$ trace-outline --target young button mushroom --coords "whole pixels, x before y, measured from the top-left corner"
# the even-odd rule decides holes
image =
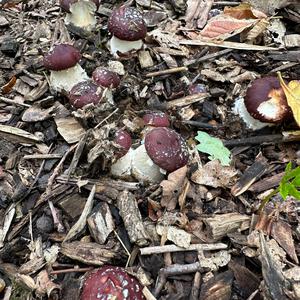
[[[145,144],[140,146],[133,152],[132,163],[132,173],[138,180],[153,183],[159,182],[163,179],[165,172],[172,172],[187,164],[189,155],[188,154],[188,150],[184,140],[176,131],[166,127],[157,127],[145,135]]]
[[[81,28],[85,30],[90,31],[94,28],[97,22],[95,15],[95,13],[98,8],[100,4],[100,0],[60,0],[60,4],[61,8],[67,12],[67,14],[65,18],[65,22],[67,25],[71,23],[75,26]]]
[[[127,273],[124,269],[120,267],[110,266],[104,266],[89,273],[84,282],[80,300],[107,300],[111,299],[120,300],[144,300],[145,298],[142,292],[143,287],[135,278]]]
[[[170,125],[169,119],[167,114],[166,113],[157,111],[158,112],[152,111],[154,112],[150,112],[146,113],[143,117],[143,120],[146,126],[161,127],[169,127]]]
[[[59,92],[63,91],[63,90],[67,92],[71,90],[74,85],[80,82],[89,79],[86,73],[81,67],[78,63],[81,57],[79,50],[72,46],[67,44],[59,44],[54,47],[54,49],[44,56],[43,63],[45,68],[51,71],[50,78],[50,85],[52,89]]]
[[[112,90],[118,87],[120,83],[120,77],[116,73],[105,68],[99,67],[93,71],[92,76],[94,82],[98,85],[106,89],[106,93],[105,95],[108,100],[109,101],[113,103],[113,99]]]
[[[138,10],[132,7],[122,6],[113,11],[108,21],[108,28],[113,36],[110,41],[110,45],[111,51],[114,55],[118,56],[118,51],[120,54],[129,52],[133,50],[138,50],[142,48],[143,44],[143,40],[145,37],[147,32],[147,28],[142,15]]]
[[[127,131],[121,129],[117,131],[115,135],[114,142],[120,146],[120,148],[117,152],[117,155],[118,159],[111,167],[111,174],[116,177],[119,178],[125,178],[130,177],[131,173],[132,157],[133,150],[131,149],[132,141],[131,137]]]
[[[277,77],[267,76],[253,81],[252,85],[247,89],[245,99],[238,98],[235,104],[234,110],[244,121],[248,127],[254,130],[260,129],[267,126],[271,126],[275,124],[280,123],[285,119],[290,116],[291,112],[287,102],[286,97]]]
[[[80,82],[74,86],[71,90],[68,95],[69,101],[75,108],[81,108],[85,106],[85,105],[92,104],[96,105],[97,104],[101,101],[103,94],[103,89],[92,82],[90,81],[82,81],[84,82]]]

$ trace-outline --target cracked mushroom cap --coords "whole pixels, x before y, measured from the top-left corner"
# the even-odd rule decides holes
[[[287,103],[287,100],[283,90],[277,77],[269,76],[260,78],[253,81],[252,85],[247,89],[246,95],[244,99],[244,103],[246,108],[249,113],[253,118],[262,122],[277,123],[281,122],[290,115],[290,109]]]
[[[43,61],[44,67],[50,70],[57,71],[61,71],[75,66],[81,58],[81,54],[80,51],[73,46],[68,44],[58,44],[46,55],[44,57]]]
[[[99,67],[95,69],[92,74],[92,77],[95,83],[101,86],[108,88],[116,88],[119,86],[120,82],[120,78],[117,73],[116,73],[105,68]]]
[[[91,104],[97,104],[101,101],[103,93],[103,92],[102,88],[90,81],[82,81],[84,82],[80,82],[74,86],[71,90],[68,95],[69,101],[75,108],[81,108],[86,105]]]
[[[170,125],[169,119],[167,114],[163,112],[157,112],[153,111],[153,112],[146,113],[143,117],[143,122],[144,120],[145,125],[149,126],[160,127],[169,127]]]
[[[108,28],[111,33],[115,36],[121,40],[130,41],[136,41],[145,38],[147,32],[147,28],[142,15],[138,10],[132,7],[122,6],[113,11],[108,21]]]
[[[79,1],[80,0],[60,0],[60,7],[65,11],[69,13],[70,13],[70,9],[71,5]],[[93,2],[96,6],[96,7],[98,10],[101,0],[91,0],[91,2]]]
[[[175,131],[169,128],[165,127],[160,127],[152,130],[146,134],[145,139],[145,146],[147,153],[153,162],[161,168],[169,172],[172,172],[182,167],[187,164],[189,156],[187,146],[183,138]]]
[[[145,298],[142,292],[142,285],[132,276],[127,273],[124,269],[120,267],[110,266],[104,266],[89,273],[84,282],[81,296],[80,300],[107,300],[111,299],[120,300],[144,300]]]

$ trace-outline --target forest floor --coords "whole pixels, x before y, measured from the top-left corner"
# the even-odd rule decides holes
[[[246,5],[238,1],[188,0],[168,0],[160,1],[140,0],[123,2],[103,0],[96,13],[96,26],[89,32],[65,23],[66,14],[56,1],[36,0],[1,0],[0,5],[0,283],[0,299],[81,299],[82,285],[89,272],[104,265],[122,266],[141,283],[145,299],[214,299],[274,299],[300,299],[300,213],[299,197],[300,134],[296,116],[258,130],[250,129],[234,110],[235,102],[245,97],[248,88],[256,79],[281,74],[285,81],[300,80],[300,1],[250,0]],[[144,115],[150,111],[161,111],[167,114],[171,128],[182,136],[189,150],[189,162],[175,171],[162,175],[162,180],[149,182],[138,179],[135,175],[113,176],[110,168],[119,158],[114,136],[118,129],[126,130],[132,138],[132,149],[136,149],[143,141],[145,130]],[[113,101],[76,109],[69,103],[66,93],[55,92],[49,85],[50,71],[43,66],[43,57],[58,43],[71,44],[81,52],[80,64],[90,78],[96,66],[106,67],[118,72],[121,84],[113,91]],[[136,8],[143,14],[147,29],[143,49],[118,57],[111,54],[108,45],[111,35],[108,31],[108,19],[114,9],[122,4]]]

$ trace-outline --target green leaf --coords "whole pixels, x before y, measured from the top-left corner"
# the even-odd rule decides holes
[[[279,190],[279,192],[284,200],[286,199],[289,194],[291,189],[291,185],[288,183],[280,183]]]
[[[198,151],[209,154],[209,159],[212,160],[218,159],[224,167],[230,165],[231,160],[230,155],[231,157],[231,152],[224,146],[222,141],[218,138],[212,137],[208,134],[206,132],[198,131],[196,136],[195,139],[201,143],[196,146],[196,147]]]
[[[290,195],[299,200],[300,200],[300,193],[296,188],[294,185],[290,185],[289,195]]]

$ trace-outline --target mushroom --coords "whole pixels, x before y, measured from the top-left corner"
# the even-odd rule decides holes
[[[80,82],[74,86],[71,90],[68,95],[69,102],[76,108],[81,108],[89,104],[93,104],[95,105],[99,103],[103,97],[103,89],[91,81],[82,81],[84,82]]]
[[[51,71],[50,78],[50,85],[52,89],[59,92],[64,91],[68,92],[76,84],[80,82],[89,79],[86,73],[78,63],[81,58],[81,54],[76,48],[71,45],[65,44],[57,44],[48,54],[44,56],[43,63],[45,68]]]
[[[98,8],[100,4],[100,0],[60,0],[60,4],[61,8],[67,12],[65,19],[65,23],[68,25],[70,23],[77,27],[81,28],[85,30],[90,31],[94,28],[97,22],[95,15],[95,13]]]
[[[250,87],[247,89],[245,99],[238,98],[235,103],[234,111],[242,118],[248,127],[254,130],[280,123],[285,119],[290,116],[291,112],[289,107],[283,90],[277,77],[269,76],[254,80]]]
[[[119,178],[127,178],[131,176],[132,160],[132,156],[133,150],[131,149],[132,141],[131,137],[127,131],[121,129],[116,132],[115,136],[114,141],[120,148],[117,152],[117,154],[118,160],[114,163],[112,164],[111,169],[111,174],[116,177]]]
[[[120,83],[120,77],[116,73],[105,68],[99,67],[98,67],[93,71],[92,75],[93,81],[98,85],[106,89],[105,94],[105,95],[109,102],[113,103],[113,97],[112,90],[118,87]]]
[[[151,112],[147,112],[142,118],[145,125],[145,127],[142,131],[141,134],[143,138],[145,136],[147,132],[151,131],[153,128],[158,127],[169,127],[170,125],[169,117],[166,113],[159,111],[149,111]]]
[[[143,120],[146,126],[159,127],[169,127],[170,125],[170,123],[168,115],[166,113],[158,111],[147,112],[143,117]]]
[[[138,10],[132,7],[122,6],[113,11],[108,21],[108,28],[112,35],[113,35],[110,41],[110,46],[111,52],[118,57],[118,53],[126,53],[134,50],[138,50],[142,48],[143,44],[143,40],[145,37],[147,32],[147,28],[142,15]]]
[[[132,162],[132,174],[139,180],[149,182],[160,182],[166,172],[172,172],[187,164],[189,155],[188,153],[188,149],[184,140],[176,131],[166,127],[159,127],[152,130],[146,134],[144,145],[139,146],[133,153]]]
[[[120,267],[110,266],[104,266],[91,272],[85,278],[80,299],[83,300],[105,300],[109,299],[122,300],[144,300],[145,298],[142,292],[143,287],[138,281],[137,279],[127,273],[124,269]]]

